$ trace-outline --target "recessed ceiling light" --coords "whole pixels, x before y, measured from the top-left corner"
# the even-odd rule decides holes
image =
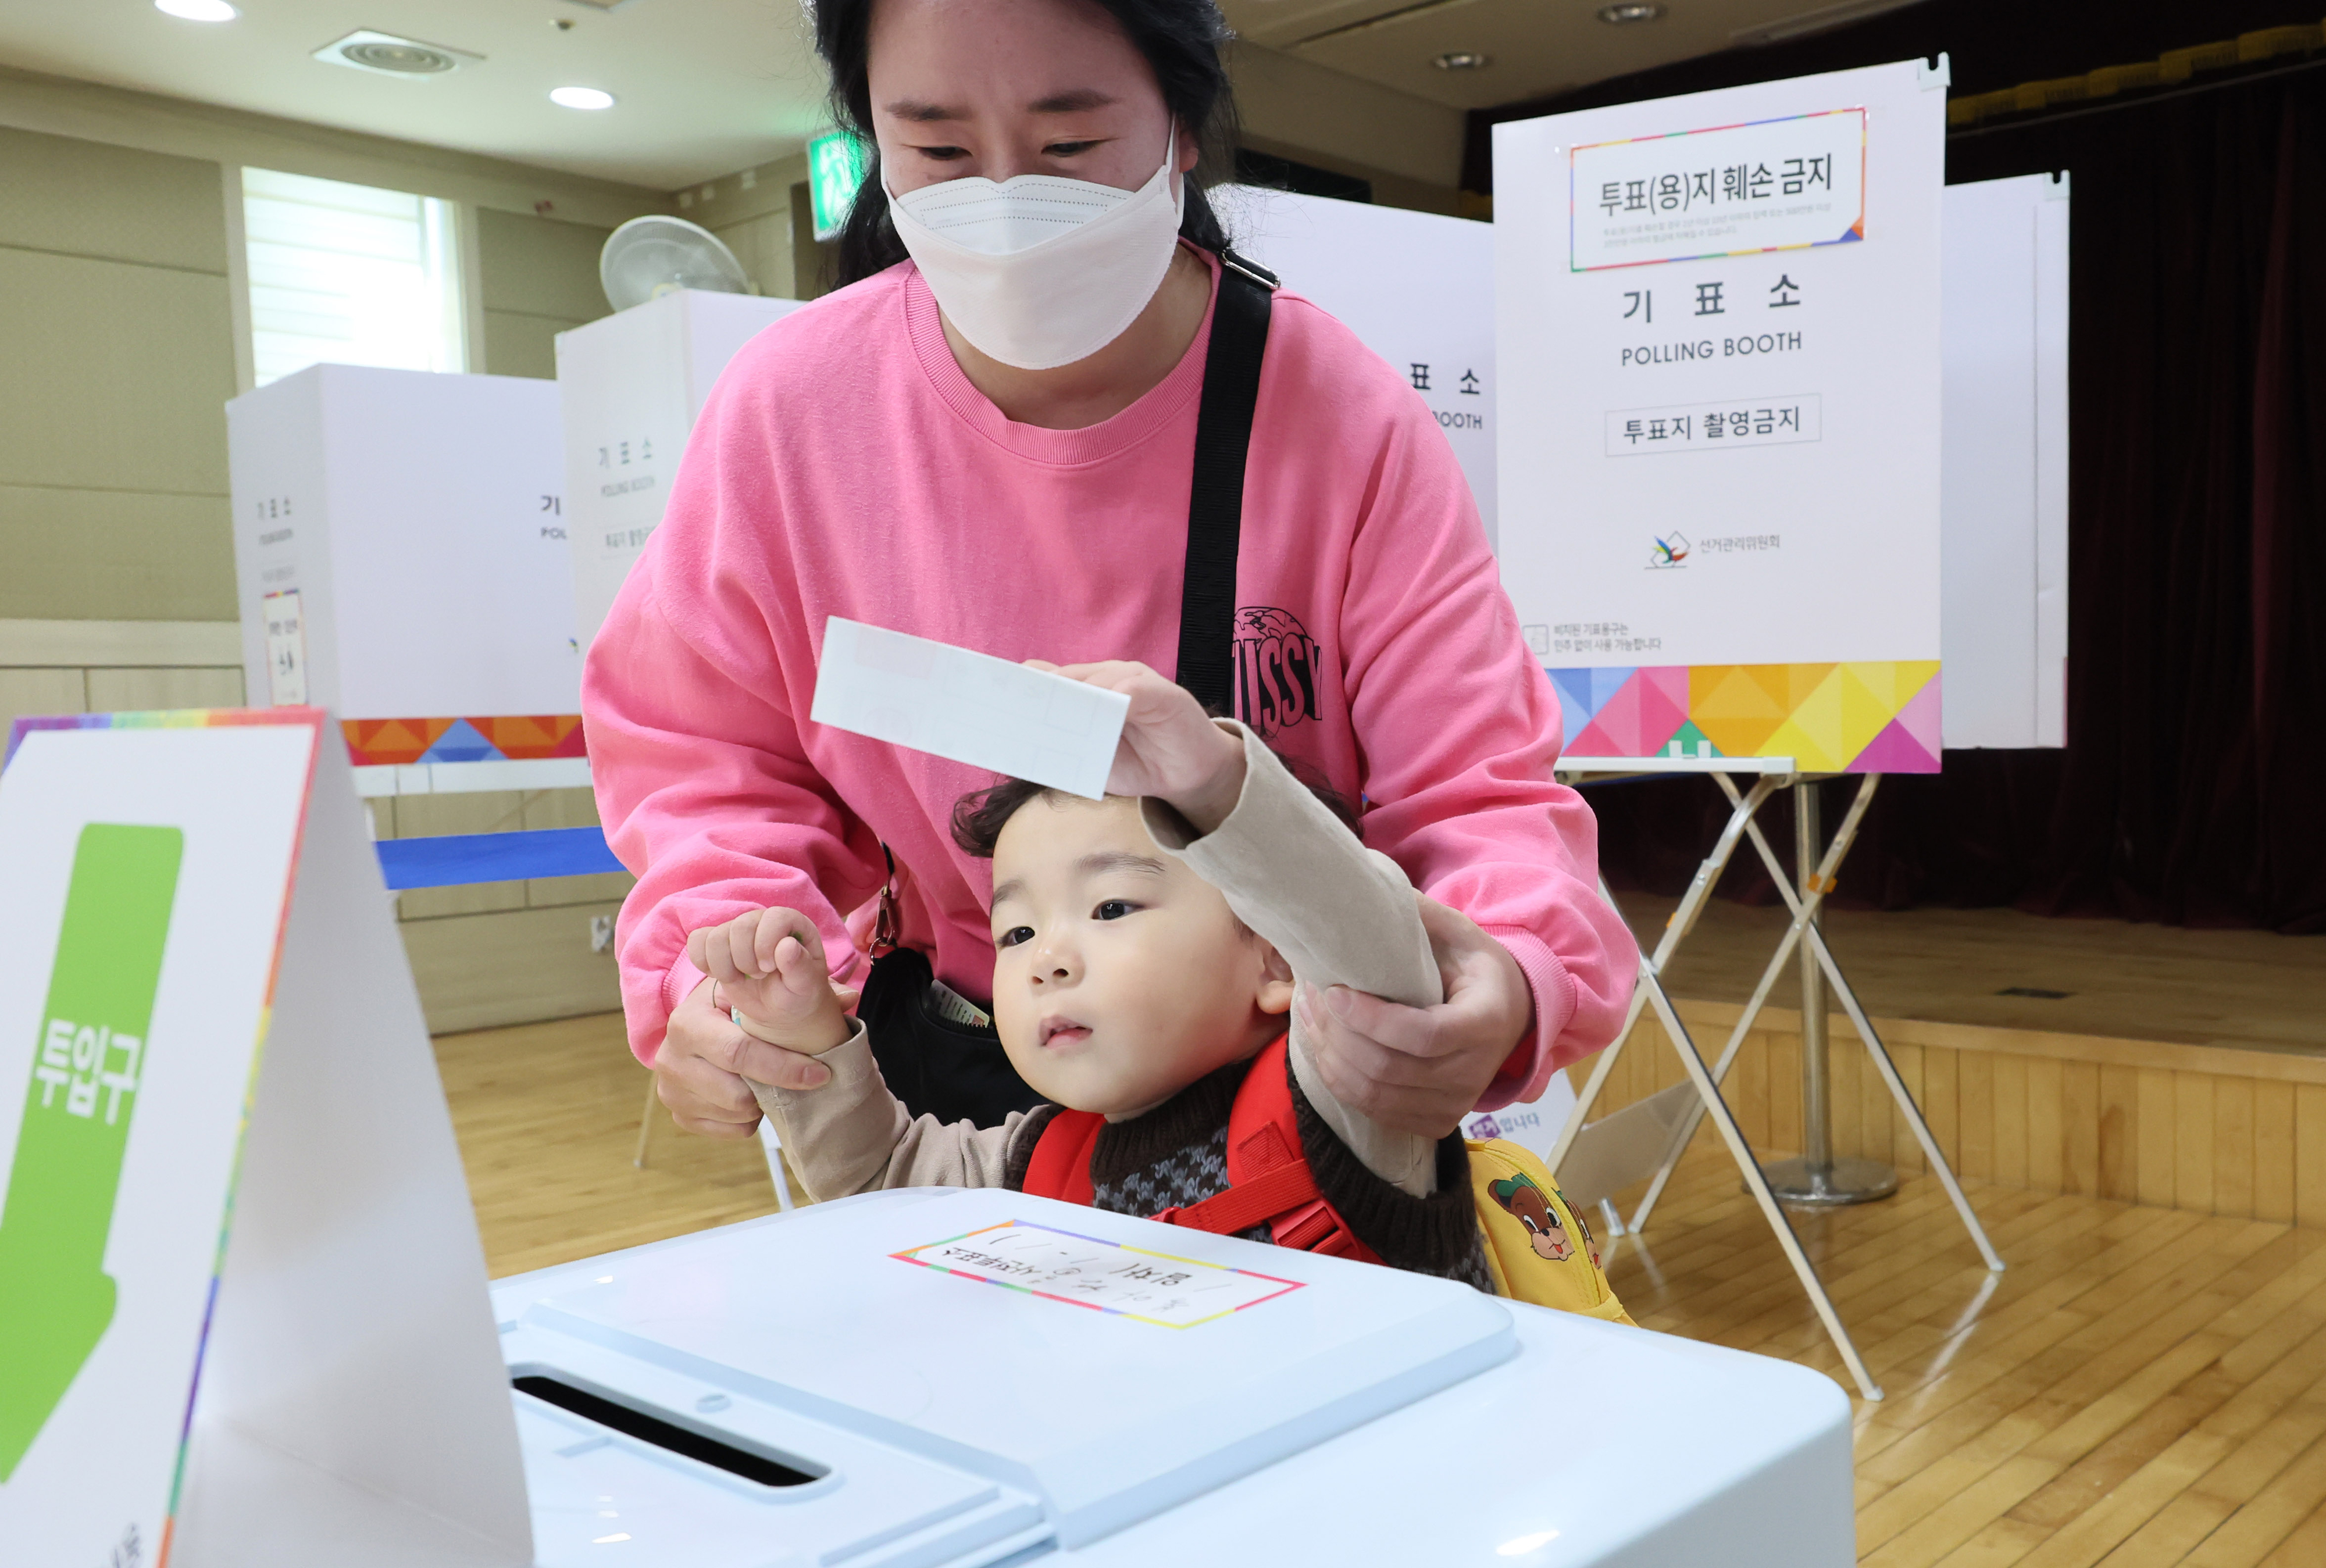
[[[1661,4],[1647,3],[1643,0],[1626,0],[1626,2],[1602,6],[1596,14],[1603,23],[1618,25],[1648,22],[1660,18],[1666,9]]]
[[[164,14],[185,20],[205,23],[221,23],[236,20],[239,14],[235,6],[225,0],[154,0],[155,8]]]
[[[1490,62],[1489,57],[1482,52],[1465,51],[1457,51],[1440,54],[1435,58],[1433,62],[1437,69],[1449,71],[1479,70],[1486,67]]]
[[[554,88],[549,95],[552,101],[563,107],[582,110],[602,110],[613,107],[616,101],[614,95],[599,88],[579,86],[566,86]]]

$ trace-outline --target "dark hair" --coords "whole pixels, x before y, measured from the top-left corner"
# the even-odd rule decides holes
[[[1237,128],[1233,98],[1219,49],[1230,32],[1214,0],[1091,0],[1110,14],[1151,69],[1177,125],[1196,137],[1199,162],[1187,176],[1180,234],[1196,246],[1218,253],[1228,244],[1224,231],[1204,192],[1232,170]],[[875,0],[814,0],[816,49],[831,71],[830,107],[838,125],[856,135],[866,151],[866,170],[839,237],[836,287],[846,286],[906,259],[906,251],[890,221],[872,125],[869,77],[869,32]]]
[[[956,803],[952,816],[952,837],[963,852],[976,858],[991,859],[1002,829],[1021,808],[1036,798],[1062,795],[1063,792],[1014,777],[963,795]],[[1288,769],[1351,833],[1360,833],[1357,816],[1343,795],[1329,787],[1307,778],[1288,762]]]

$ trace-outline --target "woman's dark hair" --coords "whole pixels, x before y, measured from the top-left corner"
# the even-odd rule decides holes
[[[1028,803],[1039,797],[1060,795],[1062,792],[1014,777],[959,797],[952,815],[952,837],[964,852],[975,858],[991,859],[1002,829]],[[1288,761],[1288,769],[1351,833],[1361,833],[1356,814],[1340,793],[1307,778]]]
[[[1152,70],[1175,123],[1196,137],[1200,162],[1187,176],[1180,234],[1193,244],[1216,253],[1226,246],[1227,236],[1204,192],[1232,169],[1237,130],[1234,103],[1219,50],[1230,32],[1214,0],[1090,0],[1111,14]],[[831,74],[830,107],[840,126],[857,136],[866,152],[866,170],[838,239],[838,288],[864,279],[907,257],[889,217],[872,124],[868,64],[870,26],[875,0],[814,0],[816,46]]]

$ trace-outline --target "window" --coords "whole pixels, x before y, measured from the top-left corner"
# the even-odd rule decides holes
[[[259,386],[319,362],[458,373],[466,367],[459,258],[451,203],[422,196],[259,169],[243,170],[245,230],[255,380]]]

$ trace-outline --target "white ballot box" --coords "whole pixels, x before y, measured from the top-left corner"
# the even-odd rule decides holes
[[[798,301],[680,289],[557,336],[557,389],[562,400],[575,617],[583,646],[595,636],[625,577],[659,521],[694,421],[727,362],[758,331],[805,303]]]
[[[834,1563],[955,1568],[1043,1557],[1087,1563],[1428,1563],[1834,1565],[1853,1561],[1849,1405],[1831,1380],[1795,1365],[1487,1297],[1453,1282],[1220,1237],[999,1190],[913,1189],[865,1195],[501,1281],[492,1294],[515,1399],[540,1564],[604,1563],[718,1568]]]
[[[563,502],[557,387],[544,379],[441,374],[321,364],[238,397],[227,404],[237,574],[248,701],[255,707],[314,705],[339,716],[357,766],[554,760],[563,766],[506,780],[498,788],[588,783],[579,718],[580,643],[575,634]]]

